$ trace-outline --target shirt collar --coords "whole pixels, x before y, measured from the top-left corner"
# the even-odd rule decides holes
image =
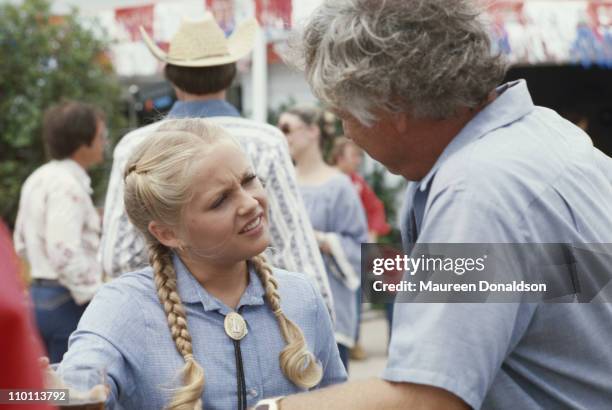
[[[232,311],[229,307],[206,291],[192,275],[179,257],[173,253],[173,262],[177,278],[177,289],[182,302],[185,303],[201,303],[205,311],[218,311],[222,314],[225,315]],[[250,263],[249,266],[249,283],[237,306],[236,311],[243,306],[249,306],[262,305],[265,303],[264,299],[265,291],[258,276]]]
[[[71,158],[67,158],[62,160],[57,161],[58,164],[66,169],[76,178],[78,182],[85,190],[89,194],[93,193],[91,186],[91,180],[84,168]]]
[[[418,184],[420,190],[425,191],[428,185],[442,164],[451,156],[472,142],[481,138],[492,131],[514,122],[527,115],[535,108],[525,80],[518,80],[502,85],[496,89],[497,98],[480,111],[453,139],[444,150],[432,168],[428,173]]]
[[[215,99],[209,100],[177,101],[168,113],[168,118],[197,118],[219,116],[226,116],[239,117],[240,115],[236,108],[225,100]]]

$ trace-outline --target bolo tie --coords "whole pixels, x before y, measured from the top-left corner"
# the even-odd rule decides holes
[[[248,332],[246,323],[243,317],[237,312],[231,312],[225,316],[224,325],[226,334],[232,339],[234,347],[235,357],[237,372],[237,385],[238,407],[239,410],[246,410],[247,406],[246,387],[240,342],[247,334]]]

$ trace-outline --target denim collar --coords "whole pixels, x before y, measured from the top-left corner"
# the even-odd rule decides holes
[[[177,289],[180,297],[183,303],[201,303],[205,311],[219,311],[221,314],[226,315],[233,310],[208,292],[195,278],[177,255],[173,254],[172,258],[177,278]],[[265,303],[264,299],[265,291],[259,278],[250,262],[248,265],[249,277],[249,282],[235,310],[239,309],[243,306],[251,306],[262,305]]]
[[[497,94],[497,98],[489,104],[474,117],[453,139],[444,150],[437,160],[432,168],[424,178],[417,183],[419,188],[422,192],[426,190],[429,183],[435,175],[437,171],[448,158],[472,142],[483,137],[492,131],[510,124],[518,120],[532,112],[534,108],[534,104],[531,97],[525,80],[518,80],[502,85],[496,89]]]
[[[225,100],[217,99],[210,100],[178,101],[177,100],[167,115],[168,118],[197,118],[223,116],[240,117],[240,114],[236,108]]]

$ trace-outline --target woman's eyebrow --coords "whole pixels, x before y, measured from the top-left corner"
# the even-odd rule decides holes
[[[212,191],[207,197],[211,199],[219,197],[220,195],[229,194],[235,190],[236,190],[236,185],[232,180],[231,186],[224,186]],[[240,179],[240,184],[244,183],[247,179],[256,174],[250,168],[244,171]]]
[[[245,171],[244,171],[241,179],[241,183],[244,182],[251,177],[255,175],[255,174],[251,168],[250,168]]]

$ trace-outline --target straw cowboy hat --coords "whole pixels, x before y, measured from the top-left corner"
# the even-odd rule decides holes
[[[249,19],[238,26],[227,39],[224,33],[210,13],[206,13],[205,19],[197,21],[183,21],[179,29],[170,42],[169,49],[167,53],[157,46],[141,25],[140,30],[143,40],[154,56],[160,60],[173,65],[188,67],[206,67],[226,64],[234,62],[247,55],[253,49],[255,36],[259,27],[256,18]]]

